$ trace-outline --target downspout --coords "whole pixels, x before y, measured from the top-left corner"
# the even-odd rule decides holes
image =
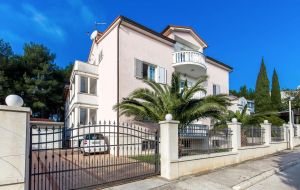
[[[120,61],[119,59],[120,55],[119,57],[120,52],[119,43],[119,37],[120,39],[119,34],[120,26],[122,22],[122,17],[117,27],[117,104],[119,105],[120,101],[119,103],[119,61]],[[117,157],[119,157],[119,123],[120,123],[119,119],[119,115],[120,111],[119,112],[119,107],[117,107]]]

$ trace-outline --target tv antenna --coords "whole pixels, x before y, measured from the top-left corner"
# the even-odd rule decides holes
[[[97,27],[101,25],[106,25],[106,22],[99,22],[95,21],[94,23],[94,27],[96,31],[97,29]],[[90,32],[86,32],[86,35],[90,35],[91,33]]]
[[[106,22],[99,22],[95,21],[94,24],[96,30],[98,26],[102,25],[106,25]]]

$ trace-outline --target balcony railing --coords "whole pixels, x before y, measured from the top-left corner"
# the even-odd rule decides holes
[[[181,51],[177,52],[174,52],[173,55],[173,62],[174,64],[179,63],[189,62],[193,63],[197,63],[204,64],[205,62],[205,57],[201,52],[193,51]]]
[[[201,91],[199,91],[195,93],[192,98],[195,99],[200,99],[205,97],[206,96],[205,92]]]

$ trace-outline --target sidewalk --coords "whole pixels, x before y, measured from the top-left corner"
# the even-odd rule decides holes
[[[296,147],[293,151],[287,150],[283,151],[279,153],[264,157],[256,160],[252,160],[239,164],[219,169],[206,174],[202,174],[183,177],[178,180],[172,181],[168,181],[164,179],[157,177],[147,179],[109,188],[105,190],[125,190],[123,189],[138,190],[142,189],[144,190],[148,189],[163,190],[184,190],[186,189],[191,190],[195,189],[208,190],[228,190],[233,188],[236,189],[243,189],[250,186],[249,184],[256,183],[261,180],[266,178],[273,174],[279,170],[282,170],[295,164],[300,163],[300,147]]]

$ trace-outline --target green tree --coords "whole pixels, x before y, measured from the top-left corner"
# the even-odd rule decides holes
[[[174,120],[178,120],[184,126],[198,119],[209,117],[219,119],[226,110],[226,106],[230,105],[226,95],[209,96],[199,99],[192,98],[196,92],[205,91],[201,84],[206,81],[207,77],[203,77],[197,81],[194,85],[189,88],[187,86],[180,92],[180,80],[178,74],[173,74],[171,85],[162,85],[152,81],[145,80],[144,83],[148,85],[149,88],[140,88],[135,90],[127,97],[122,100],[120,104],[114,106],[114,109],[120,109],[120,115],[133,116],[137,119],[147,119],[156,122],[161,121],[165,119],[165,115],[169,113],[172,114]]]
[[[55,118],[57,120],[62,120],[64,115],[63,96],[63,90],[65,83],[69,81],[70,74],[72,70],[72,64],[70,64],[65,68],[59,68],[54,63],[55,55],[49,51],[46,47],[40,44],[29,43],[24,45],[24,51],[23,55],[17,55],[13,53],[12,49],[8,43],[0,39],[0,103],[3,104],[6,96],[10,94],[15,94],[19,95],[23,98],[25,106],[31,107],[33,113],[33,117]]]
[[[240,97],[245,97],[245,99],[248,95],[247,85],[246,87],[246,85],[242,85],[244,86],[240,87],[240,92],[239,93]]]
[[[240,97],[239,94],[239,92],[235,90],[229,90],[229,92],[230,94],[235,96]]]
[[[292,101],[292,109],[300,109],[300,88],[299,88],[295,90],[293,90],[289,89],[284,91],[286,95],[285,94],[286,98],[283,99],[282,104],[282,110],[288,110],[289,108],[289,101],[290,97],[291,97],[295,98]]]
[[[269,84],[269,80],[267,74],[266,68],[264,63],[264,59],[262,58],[261,64],[260,71],[258,75],[256,83],[255,96],[255,111],[258,113],[267,112],[271,110],[271,102]]]
[[[9,43],[4,41],[3,39],[0,39],[0,57],[7,57],[7,58],[12,56],[13,54],[12,48],[11,47]]]
[[[10,44],[1,39],[0,40],[0,104],[3,104],[6,96],[13,93],[17,93],[14,88],[18,88],[20,85],[19,81],[22,76],[23,68],[20,61],[19,56],[14,55],[11,47]]]
[[[275,111],[279,111],[280,110],[282,106],[281,97],[280,86],[277,73],[275,69],[274,70],[272,78],[272,83],[271,98],[272,106]]]
[[[244,97],[249,100],[253,100],[254,98],[254,94],[255,94],[253,90],[254,89],[249,88],[249,90],[246,85],[244,85],[240,87],[239,91],[234,90],[230,90],[230,94],[238,97]]]
[[[24,81],[24,98],[26,103],[33,111],[35,117],[48,117],[53,114],[57,114],[63,104],[62,95],[62,91],[64,83],[64,79],[63,74],[54,64],[55,55],[48,50],[45,46],[39,44],[29,43],[30,44],[25,44],[24,49],[23,61],[26,66],[27,70],[23,75]]]

